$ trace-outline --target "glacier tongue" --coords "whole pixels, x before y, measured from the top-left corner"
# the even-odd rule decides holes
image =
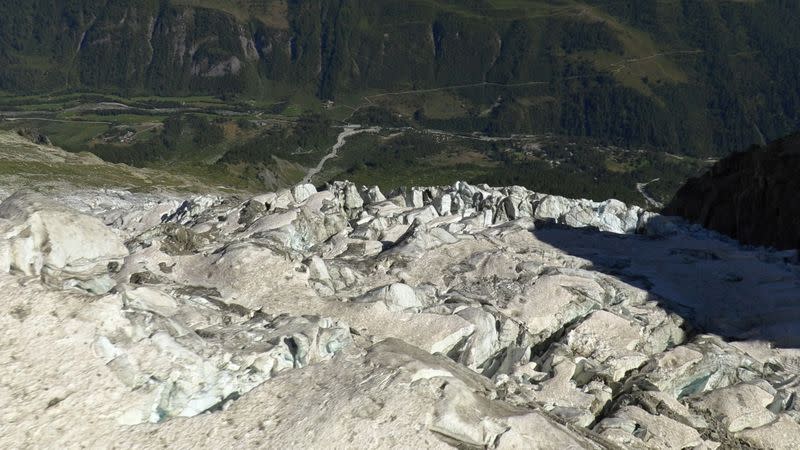
[[[0,284],[3,288],[0,343],[0,399],[4,399],[0,445],[7,449],[23,446],[99,446],[112,440],[122,446],[229,447],[235,446],[334,447],[637,448],[710,448],[734,446],[793,448],[800,446],[800,386],[800,271],[791,254],[743,247],[708,231],[613,200],[596,202],[540,194],[518,187],[496,188],[459,182],[451,186],[406,188],[386,195],[379,190],[337,181],[320,192],[311,184],[247,199],[203,195],[190,199],[109,191],[64,193],[59,206],[29,194],[15,194],[0,204]]]

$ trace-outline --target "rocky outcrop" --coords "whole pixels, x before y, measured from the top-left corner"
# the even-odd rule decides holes
[[[112,441],[121,446],[343,448],[635,448],[664,449],[736,447],[797,448],[800,413],[796,400],[799,350],[770,347],[765,340],[790,348],[799,308],[787,302],[800,284],[800,269],[783,261],[781,254],[743,249],[706,231],[611,200],[599,203],[544,195],[517,187],[497,188],[457,183],[451,186],[406,188],[385,195],[378,190],[340,181],[319,192],[309,184],[244,200],[212,195],[177,201],[103,193],[101,202],[78,202],[86,215],[26,194],[16,194],[0,205],[5,228],[17,256],[43,262],[44,283],[30,282],[18,261],[0,279],[0,307],[0,393],[11,400],[3,403],[0,447],[101,445]],[[734,308],[741,298],[759,298],[760,312],[746,317]],[[99,276],[113,289],[86,289]],[[717,297],[732,305],[732,317],[718,307]],[[39,236],[26,246],[27,232]]]
[[[800,202],[797,197],[800,190],[800,179],[797,175],[800,170],[800,134],[773,142],[764,148],[754,148],[744,152],[736,153],[720,161],[701,177],[689,180],[679,191],[664,211],[664,214],[682,216],[689,220],[737,239],[746,244],[771,246],[780,249],[800,249]]]

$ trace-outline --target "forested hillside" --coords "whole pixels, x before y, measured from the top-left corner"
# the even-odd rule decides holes
[[[334,107],[346,111],[376,104],[430,127],[496,133],[552,133],[602,139],[616,145],[642,145],[695,155],[713,155],[772,139],[800,129],[800,31],[800,2],[789,0],[747,1],[701,0],[289,0],[34,0],[0,3],[0,89],[8,93],[102,92],[123,95],[211,95],[279,102],[298,96],[335,101]]]

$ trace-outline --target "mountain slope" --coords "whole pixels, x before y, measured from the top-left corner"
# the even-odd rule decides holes
[[[212,189],[231,192],[233,189],[208,184],[207,180],[202,181],[189,175],[144,168],[136,168],[122,164],[112,164],[104,161],[90,153],[71,153],[45,143],[34,142],[17,132],[0,131],[0,194],[10,195],[9,189],[33,189],[43,192],[56,192],[78,188],[107,188],[128,189],[138,191],[160,191],[167,190],[183,192]]]
[[[544,132],[604,138],[623,144],[650,145],[699,154],[742,148],[765,137],[781,136],[800,128],[799,32],[791,19],[800,15],[798,2],[594,0],[588,1],[493,0],[449,1],[441,0],[325,1],[149,0],[96,2],[87,0],[38,1],[0,7],[0,89],[11,91],[96,90],[132,94],[183,95],[201,93],[236,95],[283,101],[299,95],[336,100],[341,110],[372,104],[425,119],[434,128],[485,129],[496,133]],[[424,97],[404,91],[427,89]]]
[[[774,142],[765,147],[756,147],[744,152],[736,153],[720,161],[701,177],[690,179],[677,193],[675,197],[665,210],[666,214],[682,216],[705,227],[728,235],[748,244],[773,246],[782,249],[800,249],[800,202],[797,197],[800,190],[800,135],[794,135]]]

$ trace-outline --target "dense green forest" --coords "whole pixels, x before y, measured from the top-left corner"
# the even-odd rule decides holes
[[[233,148],[226,152],[218,162],[224,164],[249,163],[254,164],[270,162],[275,157],[294,161],[309,166],[314,165],[335,140],[337,132],[332,126],[330,119],[315,113],[305,113],[299,117],[293,126],[278,126],[270,128],[261,133],[255,138]]]
[[[96,92],[110,94],[180,96],[201,94],[289,103],[299,95],[334,102],[343,112],[373,103],[432,127],[499,134],[543,132],[590,137],[625,146],[650,146],[693,155],[721,154],[800,129],[800,31],[800,1],[784,0],[742,2],[701,0],[379,0],[108,0],[32,0],[0,3],[0,90],[10,93]],[[399,93],[421,89],[425,95]]]
[[[224,132],[220,126],[211,122],[205,117],[197,115],[175,115],[167,118],[160,133],[152,139],[146,141],[136,142],[131,145],[124,145],[109,143],[95,144],[90,147],[91,151],[98,156],[107,161],[115,163],[123,163],[134,166],[141,167],[153,162],[167,161],[178,159],[182,152],[192,151],[199,148],[207,148],[222,143],[224,139]]]

